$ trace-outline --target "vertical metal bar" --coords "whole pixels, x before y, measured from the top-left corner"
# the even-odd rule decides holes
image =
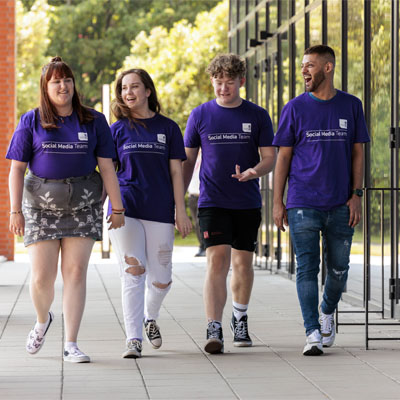
[[[322,44],[327,45],[328,43],[328,38],[327,19],[327,0],[322,0]]]
[[[369,263],[368,250],[370,245],[369,240],[370,239],[367,233],[369,231],[369,217],[365,211],[363,216],[364,222],[364,227],[367,227],[368,229],[364,229],[364,294],[365,316],[365,341],[366,349],[368,349],[369,337],[369,332],[368,327],[369,321],[369,292],[370,268]],[[365,191],[364,202],[364,210],[367,210],[369,207],[369,191],[367,187]]]
[[[310,13],[308,12],[306,12],[304,18],[304,49],[307,49],[309,46],[310,48]]]
[[[294,23],[290,23],[289,28],[289,97],[290,99],[294,98],[296,94],[295,91],[295,81],[296,83],[295,76],[296,70],[295,59],[296,55],[295,42],[295,27]],[[294,15],[294,6],[295,8],[294,0],[290,0],[289,5],[289,10],[290,16]]]
[[[341,74],[342,91],[347,92],[348,88],[348,7],[347,0],[342,0],[341,7],[341,51],[342,55]]]
[[[393,0],[391,10],[391,125],[394,130],[394,144],[391,149],[391,189],[398,189],[398,150],[399,140],[398,136],[399,132],[398,124],[399,120],[399,58],[398,52],[399,48],[399,0]],[[398,269],[398,195],[397,190],[391,190],[391,278],[395,278],[395,286],[397,289]],[[394,318],[394,307],[398,302],[397,297],[397,293],[395,290],[395,299],[391,299],[391,318]]]
[[[382,318],[384,318],[384,190],[382,190],[381,193],[381,205],[380,207],[381,211],[380,216],[381,222],[380,226],[381,234],[381,298],[382,308],[381,310]]]

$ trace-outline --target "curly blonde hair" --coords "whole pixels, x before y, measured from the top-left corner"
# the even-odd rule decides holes
[[[233,53],[227,54],[219,54],[214,58],[206,69],[206,73],[207,73],[213,78],[221,77],[222,75],[226,75],[232,78],[236,78],[237,77],[241,78],[245,77],[246,69],[246,63],[244,59]]]

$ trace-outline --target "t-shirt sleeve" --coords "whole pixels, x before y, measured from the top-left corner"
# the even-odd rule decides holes
[[[34,114],[34,109],[28,113],[22,115],[18,125],[13,135],[11,140],[6,154],[6,158],[23,162],[28,162],[32,159],[33,145]]]
[[[267,111],[262,109],[260,124],[259,146],[260,147],[265,147],[272,146],[272,144],[274,137],[273,127],[271,119]]]
[[[370,140],[368,132],[364,115],[361,101],[358,100],[357,103],[356,116],[356,120],[355,122],[356,126],[354,138],[354,143],[362,143],[369,142]]]
[[[98,157],[109,158],[115,158],[116,154],[115,153],[115,147],[113,139],[111,133],[110,128],[103,114],[97,113],[94,120],[96,133],[97,137],[97,143],[95,151],[95,155]]]
[[[179,127],[176,123],[173,123],[171,129],[171,134],[169,146],[169,159],[177,159],[186,160],[186,154],[185,152],[183,139],[181,131]]]
[[[283,109],[281,115],[278,128],[272,143],[273,146],[285,146],[290,147],[294,146],[295,140],[295,134],[294,119],[292,113],[292,108],[289,102]]]
[[[190,148],[197,148],[201,146],[200,136],[198,130],[197,123],[195,115],[195,111],[193,110],[190,115],[188,119],[184,137],[184,146]]]

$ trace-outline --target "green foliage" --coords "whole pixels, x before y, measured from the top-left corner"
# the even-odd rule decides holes
[[[44,55],[48,45],[47,34],[47,18],[49,7],[45,0],[37,0],[30,6],[28,13],[24,8],[22,1],[17,1],[16,6],[16,22],[17,60],[17,118],[30,109],[38,106],[39,86],[39,82],[42,65],[47,61]]]
[[[184,17],[192,21],[199,11],[209,9],[216,1],[150,0],[90,0],[72,1],[52,0],[52,4],[56,5],[52,14],[49,29],[49,37],[51,41],[47,52],[49,56],[59,55],[70,65],[76,76],[77,86],[84,98],[85,103],[93,106],[101,100],[101,85],[113,81],[116,71],[121,68],[122,62],[129,53],[132,39],[141,31],[148,32],[155,26],[160,24],[169,27],[176,21]]]
[[[142,31],[132,43],[131,55],[126,58],[123,64],[123,69],[138,68],[143,68],[151,75],[155,83],[162,106],[163,113],[177,122],[183,131],[191,110],[200,104],[213,98],[213,90],[208,76],[205,72],[205,68],[216,54],[227,51],[228,7],[228,1],[223,1],[210,11],[201,13],[197,16],[194,25],[185,20],[179,21],[169,30],[161,26],[154,28],[149,35]]]

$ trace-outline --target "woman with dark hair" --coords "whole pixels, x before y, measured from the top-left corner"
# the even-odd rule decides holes
[[[182,161],[186,158],[181,131],[175,122],[160,114],[160,107],[153,81],[147,72],[141,69],[132,69],[122,73],[117,79],[116,88],[116,98],[112,105],[112,110],[118,121],[111,126],[111,130],[117,153],[117,174],[120,185],[123,205],[125,209],[125,226],[109,234],[120,265],[123,310],[127,342],[123,358],[141,358],[142,344],[142,328],[144,324],[147,339],[154,348],[160,348],[162,341],[159,327],[156,322],[162,302],[170,289],[172,281],[172,255],[174,236],[174,222],[183,238],[190,232],[191,224],[185,210]]]
[[[30,293],[37,315],[37,321],[27,338],[26,349],[30,354],[36,354],[41,348],[54,317],[50,309],[54,296],[54,285],[57,274],[59,253],[61,256],[61,270],[64,282],[63,299],[63,310],[65,329],[64,361],[79,363],[90,362],[90,358],[77,347],[77,336],[85,305],[87,267],[94,242],[102,238],[102,196],[103,182],[112,204],[112,212],[109,217],[110,229],[115,229],[124,225],[124,216],[119,187],[112,160],[115,152],[110,130],[104,115],[86,107],[81,104],[71,69],[60,57],[54,57],[42,70],[40,85],[40,106],[22,116],[10,143],[6,158],[12,160],[9,178],[11,208],[10,215],[10,232],[23,237],[28,250],[32,266]],[[26,167],[30,170],[25,177]],[[100,174],[95,170],[98,164]]]

